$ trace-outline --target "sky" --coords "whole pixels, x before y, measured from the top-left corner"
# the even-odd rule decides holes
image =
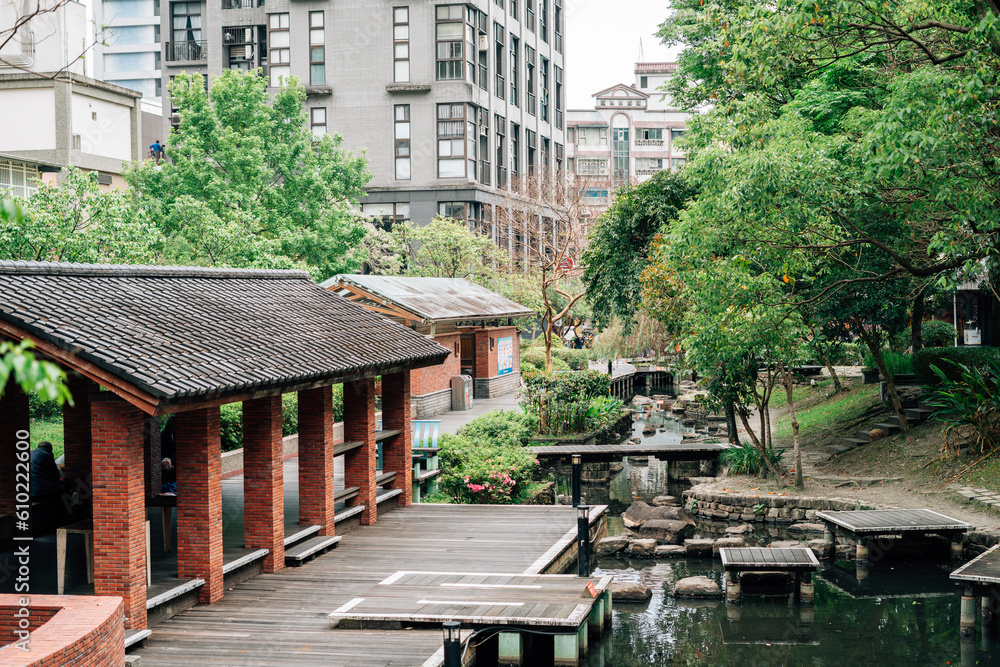
[[[593,108],[592,94],[618,83],[634,83],[634,65],[638,60],[641,37],[644,62],[668,62],[674,60],[676,49],[672,51],[661,45],[655,34],[658,25],[666,18],[666,0],[564,0],[566,44],[567,109]]]

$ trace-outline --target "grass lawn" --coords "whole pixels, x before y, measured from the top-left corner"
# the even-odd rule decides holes
[[[855,420],[879,403],[879,385],[855,385],[828,400],[811,405],[804,405],[801,409],[797,408],[796,414],[800,429],[800,437],[816,438],[836,429],[840,423]],[[773,436],[777,440],[791,440],[792,432],[789,416],[785,415],[777,419]]]
[[[811,397],[824,394],[828,389],[832,387],[832,379],[828,379],[816,383],[815,385],[805,385],[793,387],[793,398],[797,403]],[[773,391],[769,405],[771,409],[781,408],[787,406],[787,395],[783,385],[777,385]]]
[[[41,420],[32,420],[30,427],[31,443],[33,448],[37,447],[38,443],[45,441],[51,442],[53,446],[53,454],[56,459],[64,453],[64,445],[63,422],[62,417],[57,418],[43,421]]]

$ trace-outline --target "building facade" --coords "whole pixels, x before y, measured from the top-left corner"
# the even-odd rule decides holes
[[[92,4],[94,22],[93,77],[105,81],[134,90],[142,94],[144,100],[160,107],[162,103],[161,94],[161,0],[95,0]]]
[[[490,219],[489,207],[507,199],[512,185],[528,175],[562,170],[564,155],[564,45],[562,0],[471,0],[467,4],[346,0],[334,6],[330,1],[252,0],[222,0],[218,2],[167,2],[161,12],[163,42],[162,89],[166,92],[170,78],[182,72],[216,75],[226,68],[249,70],[261,68],[273,88],[279,86],[283,77],[296,76],[306,89],[310,125],[316,134],[339,132],[347,149],[365,152],[372,174],[362,211],[391,223],[406,220],[425,222],[439,214],[478,223]],[[178,119],[167,94],[163,96],[164,136]]]
[[[140,158],[141,119],[139,93],[84,76],[84,55],[88,42],[85,7],[79,3],[50,1],[41,3],[42,11],[29,19],[0,51],[0,192],[26,197],[37,189],[37,181],[56,182],[63,167],[73,165],[87,171],[97,171],[100,184],[111,187],[122,185],[121,173],[125,164]],[[18,5],[8,4],[0,9],[0,24],[11,25],[27,16]]]
[[[623,185],[646,180],[659,171],[678,168],[684,164],[685,156],[674,144],[686,129],[687,113],[672,107],[670,100],[659,90],[676,69],[676,63],[636,63],[635,80],[631,85],[622,83],[594,93],[594,109],[570,109],[567,114],[567,172],[587,204],[592,218],[596,218],[609,204],[613,191]]]

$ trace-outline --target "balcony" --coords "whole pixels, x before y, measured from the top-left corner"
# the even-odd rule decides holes
[[[222,9],[247,9],[265,5],[265,0],[222,0]]]
[[[664,139],[636,139],[634,144],[638,147],[647,146],[664,146]]]
[[[654,175],[662,170],[662,168],[651,169],[649,168],[644,168],[642,169],[636,169],[635,174],[639,176]]]
[[[165,61],[170,62],[207,62],[207,40],[190,40],[178,42],[165,42]]]

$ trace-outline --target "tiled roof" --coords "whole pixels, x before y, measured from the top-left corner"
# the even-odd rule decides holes
[[[340,274],[321,283],[323,287],[331,288],[342,283],[354,285],[428,321],[449,321],[499,319],[534,315],[534,311],[486,288],[461,278],[412,277]]]
[[[374,375],[385,371],[439,364],[450,352],[424,336],[323,289],[301,271],[260,270],[0,261],[0,318],[123,379],[167,404],[185,403],[202,397],[254,393],[298,385],[334,383],[340,378]]]

